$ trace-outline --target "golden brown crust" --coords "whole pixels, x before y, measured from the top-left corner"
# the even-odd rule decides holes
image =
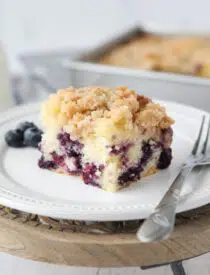
[[[154,166],[151,167],[142,173],[141,177],[143,177],[141,178],[149,176],[153,175],[158,172],[158,169]]]
[[[156,128],[168,128],[173,124],[173,120],[167,116],[165,109],[158,104],[154,104],[149,98],[140,95],[126,87],[107,88],[101,87],[88,87],[76,89],[77,88],[60,89],[56,94],[52,94],[49,98],[48,101],[43,104],[42,111],[42,119],[46,128],[60,128],[65,127],[65,130],[70,133],[79,138],[83,138],[94,134],[94,127],[100,129],[101,125],[105,125],[110,132],[113,127],[123,131],[130,131],[135,128],[141,128],[145,129]]]
[[[76,176],[80,176],[80,173],[78,172],[69,172],[71,171],[67,172],[66,171],[64,168],[60,167],[55,169],[50,169],[48,170],[54,171],[58,174],[69,175]]]
[[[126,67],[171,72],[187,74],[194,74],[204,76],[210,76],[210,39],[198,37],[161,37],[144,36],[132,40],[126,44],[118,46],[99,60],[99,62],[104,64],[121,66]]]

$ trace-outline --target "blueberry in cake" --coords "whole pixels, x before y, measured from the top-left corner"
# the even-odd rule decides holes
[[[88,87],[84,88],[69,88],[60,90],[55,94],[50,95],[49,99],[42,104],[41,115],[44,131],[40,145],[40,150],[42,155],[39,161],[40,167],[71,175],[73,174],[81,176],[85,184],[99,187],[107,191],[115,192],[122,188],[126,187],[143,177],[153,174],[159,169],[165,169],[170,165],[172,157],[171,146],[173,132],[171,126],[174,122],[166,113],[165,109],[161,106],[152,102],[149,98],[139,95],[126,87],[107,88],[101,87]]]

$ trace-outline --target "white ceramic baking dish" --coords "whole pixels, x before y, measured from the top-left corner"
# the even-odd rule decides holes
[[[78,86],[95,85],[105,85],[107,86],[126,85],[146,95],[160,99],[173,101],[190,105],[209,111],[210,111],[210,79],[192,76],[168,73],[122,68],[98,64],[96,62],[99,56],[108,51],[117,44],[123,42],[140,33],[143,35],[145,31],[138,27],[130,29],[111,38],[107,41],[96,47],[86,52],[75,52],[70,51],[62,52],[38,53],[22,54],[20,57],[30,74],[37,74],[42,77],[55,88],[64,87],[68,85]],[[155,34],[164,34],[169,35],[168,31],[162,32],[156,29]],[[206,35],[206,33],[198,32],[194,35]],[[179,34],[177,30],[170,34]],[[185,35],[184,30],[180,34]]]

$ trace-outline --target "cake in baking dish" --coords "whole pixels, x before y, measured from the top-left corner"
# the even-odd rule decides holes
[[[136,182],[141,178],[152,174],[169,166],[172,158],[171,145],[173,132],[171,126],[174,122],[166,113],[165,108],[153,102],[147,97],[140,95],[126,87],[107,88],[101,87],[86,87],[84,88],[73,88],[61,89],[55,94],[50,95],[49,99],[42,104],[41,114],[44,130],[40,147],[42,155],[39,161],[40,167],[71,175],[77,175],[81,176],[85,184],[99,187],[107,191],[115,192]]]
[[[174,37],[166,36],[162,36],[146,35],[135,38],[124,44],[116,46],[114,49],[102,56],[99,62],[103,64],[125,67],[158,71],[169,72],[192,75],[196,75],[206,77],[210,77],[210,38],[200,37],[172,36]]]

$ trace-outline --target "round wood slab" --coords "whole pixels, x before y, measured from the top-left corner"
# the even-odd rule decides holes
[[[170,239],[161,242],[148,244],[140,243],[136,238],[135,233],[127,233],[121,229],[122,233],[113,233],[101,234],[70,232],[64,229],[65,227],[59,229],[52,225],[40,223],[35,216],[29,215],[21,215],[17,212],[12,212],[2,207],[0,211],[0,250],[14,255],[34,260],[58,264],[81,266],[104,267],[137,266],[146,266],[172,262],[193,257],[210,251],[210,204],[195,210],[183,213],[178,215],[175,230]],[[71,231],[77,231],[78,226],[83,227],[74,221]],[[44,223],[48,220],[44,219]]]

